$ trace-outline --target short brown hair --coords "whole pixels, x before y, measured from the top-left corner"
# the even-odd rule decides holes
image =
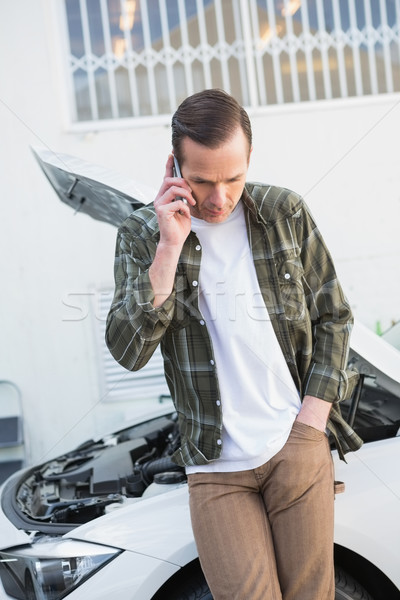
[[[242,106],[230,95],[220,89],[208,89],[192,95],[182,102],[172,117],[172,144],[175,156],[181,163],[183,158],[181,147],[183,139],[187,137],[198,143],[210,148],[216,148],[230,139],[239,127],[241,127],[249,143],[249,153],[252,145],[252,131],[249,116]]]

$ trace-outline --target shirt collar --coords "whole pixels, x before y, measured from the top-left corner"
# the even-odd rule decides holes
[[[246,186],[243,191],[242,198],[241,198],[245,207],[250,214],[257,222],[261,222],[262,224],[267,225],[266,221],[262,215],[257,204],[248,191]]]

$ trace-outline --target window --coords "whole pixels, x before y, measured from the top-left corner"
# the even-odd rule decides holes
[[[255,107],[276,104],[400,91],[400,39],[399,34],[400,0],[64,0],[67,35],[69,42],[69,75],[73,92],[73,122],[90,121],[171,114],[185,96],[205,88],[222,87],[235,96],[243,105]]]

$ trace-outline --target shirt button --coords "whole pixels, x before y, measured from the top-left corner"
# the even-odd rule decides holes
[[[217,445],[220,445],[218,446],[222,445],[222,440],[221,439],[217,439]]]
[[[215,364],[215,362],[212,358],[210,361],[210,365],[214,366]]]
[[[195,249],[196,251],[200,251],[201,249],[201,245],[199,244],[197,245],[196,245]]]
[[[200,325],[204,326],[205,325],[205,321],[203,320],[201,320],[199,321]]]
[[[221,401],[219,400],[217,400],[216,403],[217,406],[220,406],[221,405]]]
[[[285,273],[284,278],[287,280],[291,278],[289,277],[291,277],[289,273]]]
[[[197,287],[198,283],[198,281],[194,280],[192,283],[193,287]]]

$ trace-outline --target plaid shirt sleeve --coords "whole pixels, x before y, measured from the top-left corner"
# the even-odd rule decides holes
[[[157,241],[154,236],[147,236],[144,243],[144,232],[148,234],[154,224],[154,214],[148,210],[143,216],[139,215],[132,216],[125,221],[118,231],[114,266],[115,288],[114,298],[107,318],[106,329],[106,343],[111,353],[117,362],[127,369],[134,371],[139,370],[148,362],[164,334],[170,322],[174,309],[175,292],[158,308],[154,308],[153,304],[154,296],[149,276],[148,270],[153,260]]]

